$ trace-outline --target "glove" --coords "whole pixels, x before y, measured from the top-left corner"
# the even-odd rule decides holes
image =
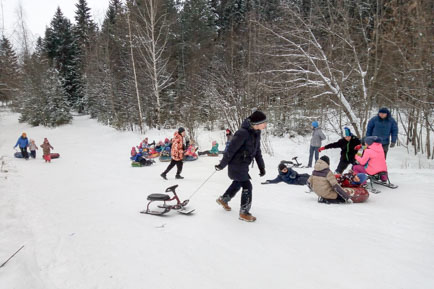
[[[260,171],[259,176],[261,177],[265,175],[266,173],[265,168],[260,168]]]
[[[390,148],[391,148],[395,147],[396,143],[391,142],[393,143],[390,144]]]
[[[220,165],[220,164],[216,165],[215,166],[215,170],[217,171],[221,171],[223,169]]]
[[[353,148],[357,151],[361,149],[362,145],[360,144],[356,146]]]
[[[265,180],[267,181],[260,183],[264,185],[265,184],[270,184],[270,181],[269,180]]]
[[[322,152],[321,151],[325,150],[325,147],[320,147],[318,150],[318,152]]]

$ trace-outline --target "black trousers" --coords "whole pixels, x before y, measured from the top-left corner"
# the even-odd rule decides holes
[[[32,150],[31,152],[30,150],[30,155],[32,158],[36,158],[36,150]]]
[[[342,174],[345,169],[352,163],[345,160],[340,160],[340,161],[336,170],[337,173]]]
[[[252,185],[249,179],[246,181],[233,181],[232,183],[223,195],[222,197],[223,201],[227,203],[236,195],[238,191],[242,188],[241,204],[240,209],[240,213],[249,213],[251,207],[252,199]]]
[[[23,157],[23,158],[28,159],[29,157],[27,150],[27,149],[26,147],[22,148],[20,146],[21,153]]]
[[[385,156],[386,159],[387,157],[387,153],[389,148],[389,144],[382,144],[383,149]]]
[[[176,164],[177,168],[177,172],[176,175],[180,175],[182,171],[183,165],[183,160],[177,161],[173,159],[172,159],[170,163],[166,169],[163,173],[165,176]]]

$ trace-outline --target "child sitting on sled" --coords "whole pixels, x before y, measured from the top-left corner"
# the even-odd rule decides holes
[[[271,180],[267,180],[261,184],[274,184],[282,182],[293,185],[306,185],[307,181],[310,176],[309,174],[299,174],[294,170],[291,168],[287,167],[284,163],[280,163],[278,167],[278,175],[275,179]]]
[[[211,150],[207,150],[202,152],[199,152],[199,155],[203,155],[206,154],[210,156],[218,156],[219,152],[218,148],[219,146],[217,142],[215,141],[212,142],[212,146]]]
[[[381,175],[381,181],[386,182],[388,177],[387,176],[387,166],[384,151],[381,142],[381,138],[374,136],[366,137],[364,141],[367,147],[364,151],[362,156],[356,155],[355,159],[359,164],[354,165],[352,169],[355,173],[362,173],[370,175],[375,175],[381,172],[385,172],[386,173]]]
[[[132,147],[131,152],[131,154],[130,159],[133,160],[134,160],[137,154],[137,151],[135,147]]]
[[[340,175],[341,174],[336,174],[335,176],[339,184],[343,187],[358,187],[366,185],[367,179],[368,178],[366,174],[362,173],[355,173],[352,171],[348,171],[350,172]]]
[[[191,142],[184,154],[184,157],[186,161],[192,161],[198,159],[198,155],[196,153],[197,148],[194,146],[194,142],[192,140]]]
[[[159,141],[159,142],[155,147],[155,151],[158,151],[156,152],[161,153],[164,149],[164,143],[163,141]]]

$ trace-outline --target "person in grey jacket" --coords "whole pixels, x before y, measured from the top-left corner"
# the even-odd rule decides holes
[[[312,166],[312,161],[314,152],[315,154],[315,162],[317,162],[319,158],[319,154],[318,150],[321,146],[321,142],[326,139],[326,138],[321,129],[320,127],[319,129],[318,122],[313,120],[312,125],[312,130],[313,128],[312,136],[310,144],[309,159],[308,166],[306,167],[311,168]]]

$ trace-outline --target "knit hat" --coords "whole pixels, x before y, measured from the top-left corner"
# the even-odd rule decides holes
[[[180,134],[186,130],[182,127],[179,127],[178,132]]]
[[[320,159],[327,163],[329,165],[330,165],[330,161],[328,156],[325,155],[320,158]]]
[[[344,127],[344,133],[345,137],[352,136],[351,130],[347,127]]]
[[[286,168],[287,170],[287,166],[285,164],[281,163],[280,163],[278,167],[279,171],[281,171]]]
[[[317,121],[313,121],[312,123],[312,127],[317,128],[319,126]]]
[[[357,176],[358,177],[360,181],[359,182],[353,181],[352,183],[356,185],[359,185],[365,183],[365,182],[367,179],[367,175],[363,173],[358,173]]]
[[[249,116],[250,122],[252,125],[256,125],[264,123],[267,121],[266,115],[262,112],[257,110],[257,111],[254,112]]]
[[[381,139],[377,136],[367,136],[369,137],[365,137],[364,141],[368,146],[373,144],[375,142],[381,142]]]
[[[389,114],[389,110],[385,107],[381,108],[380,108],[378,113],[384,113]]]

